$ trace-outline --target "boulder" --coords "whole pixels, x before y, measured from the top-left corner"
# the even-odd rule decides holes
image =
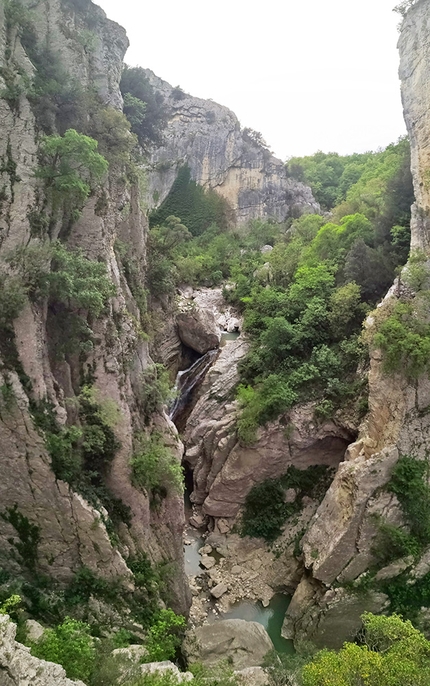
[[[261,624],[238,619],[231,619],[218,621],[198,627],[193,631],[189,632],[183,647],[189,662],[201,661],[205,666],[211,666],[222,660],[227,660],[234,668],[239,670],[250,667],[261,666],[266,654],[274,648],[273,644],[267,632]]]
[[[218,599],[228,591],[228,587],[226,584],[222,583],[218,583],[215,587],[212,588],[210,592],[212,596]]]
[[[144,675],[158,674],[163,675],[171,674],[173,678],[172,683],[182,683],[192,681],[194,677],[191,672],[181,672],[176,665],[169,661],[164,661],[162,662],[157,662],[142,664],[140,667],[141,674]]]
[[[45,630],[43,626],[38,622],[30,619],[25,622],[25,626],[27,638],[30,642],[37,642],[43,635]]]
[[[268,686],[269,682],[269,677],[267,672],[261,667],[249,667],[242,670],[236,671],[235,670],[234,674],[241,685],[245,686]]]
[[[216,322],[213,312],[193,308],[178,314],[176,318],[179,337],[183,344],[203,355],[209,351],[218,347],[221,339],[221,334]]]

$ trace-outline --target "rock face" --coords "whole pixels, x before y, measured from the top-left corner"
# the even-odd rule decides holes
[[[181,95],[167,83],[148,70],[147,75],[154,88],[163,95],[171,112],[170,119],[164,134],[164,144],[152,153],[148,190],[148,202],[150,206],[159,205],[168,194],[176,177],[178,168],[186,163],[190,167],[192,179],[204,187],[213,189],[228,201],[237,224],[251,219],[273,217],[280,222],[289,216],[297,216],[305,212],[316,212],[319,208],[310,189],[297,181],[287,178],[282,161],[274,157],[266,148],[240,128],[239,120],[229,109],[211,101],[192,97],[186,94]]]
[[[253,485],[269,478],[275,478],[283,475],[291,464],[303,469],[315,464],[338,465],[353,435],[349,430],[330,421],[318,426],[314,419],[314,405],[309,404],[296,407],[287,416],[260,429],[257,442],[247,448],[239,442],[236,435],[237,403],[234,398],[235,389],[239,380],[237,364],[247,352],[248,344],[242,336],[226,344],[215,363],[210,369],[201,387],[200,396],[188,420],[184,438],[186,450],[185,459],[194,471],[194,488],[192,499],[195,504],[202,506],[203,513],[211,517],[234,520]]]
[[[237,619],[230,619],[216,622],[199,627],[188,635],[184,648],[187,657],[190,662],[200,661],[207,666],[211,666],[222,660],[227,660],[236,671],[248,667],[261,666],[266,654],[273,649],[273,645],[266,631],[261,624]]]
[[[80,248],[88,258],[104,262],[116,291],[105,313],[92,324],[94,344],[84,363],[77,353],[59,356],[55,316],[43,298],[27,304],[13,323],[13,364],[4,347],[0,347],[0,386],[12,387],[14,402],[7,404],[0,398],[1,483],[0,488],[1,514],[15,510],[35,527],[37,548],[34,553],[36,569],[66,583],[82,565],[107,579],[120,578],[132,589],[132,577],[124,558],[144,550],[153,562],[170,560],[178,566],[172,585],[175,609],[186,612],[189,600],[183,565],[181,537],[184,519],[182,497],[169,495],[157,510],[150,508],[148,495],[132,486],[130,476],[133,434],[145,428],[138,400],[144,370],[152,364],[147,343],[139,339],[139,312],[113,244],[119,239],[134,256],[143,281],[147,224],[137,183],[126,184],[122,170],[115,163],[110,165],[109,180],[86,202],[81,215],[62,238],[69,248]],[[130,509],[131,521],[120,525],[121,551],[112,544],[104,523],[107,512],[94,508],[64,482],[55,479],[43,432],[34,425],[33,412],[40,405],[51,407],[60,425],[76,423],[76,399],[84,376],[89,374],[99,401],[114,403],[118,417],[113,430],[120,446],[104,478],[113,497]],[[128,43],[124,30],[106,17],[103,11],[88,0],[73,4],[62,0],[23,2],[38,46],[52,51],[64,71],[99,98],[99,107],[122,108],[119,80]],[[17,100],[0,98],[2,133],[0,140],[0,268],[5,273],[5,255],[19,246],[38,247],[40,239],[30,219],[41,216],[43,189],[35,174],[41,130],[23,87]],[[35,69],[21,44],[19,28],[5,18],[3,2],[0,7],[0,90],[8,89],[3,77],[11,68],[31,79]],[[17,571],[16,543],[20,535],[10,518],[0,517],[0,537],[1,565]],[[174,427],[162,412],[153,418],[155,427],[180,460],[182,449]],[[62,227],[60,219],[50,227],[50,238],[56,239]],[[91,37],[91,47],[85,46],[81,36]]]
[[[188,311],[182,312],[177,315],[176,319],[178,330],[178,335],[182,343],[202,355],[218,347],[221,337],[221,333],[216,323],[214,315],[210,311],[206,311],[201,309],[190,308]]]
[[[344,640],[351,636],[351,626],[358,628],[358,601],[337,591],[335,608],[331,607],[334,591],[325,589],[332,583],[341,584],[358,578],[373,563],[372,548],[375,538],[375,514],[392,524],[403,524],[397,498],[383,490],[400,455],[408,455],[421,459],[428,459],[430,419],[430,380],[424,376],[411,383],[401,374],[387,376],[383,372],[381,351],[373,350],[369,378],[369,413],[361,428],[357,442],[349,446],[345,462],[340,467],[303,540],[305,564],[311,576],[299,585],[287,614],[285,635],[292,636],[295,631],[296,640],[308,636],[311,625],[311,640],[327,646],[329,640],[326,625],[334,617],[338,637]],[[405,119],[411,143],[413,178],[416,198],[411,225],[411,247],[430,254],[430,198],[428,176],[430,165],[430,50],[429,46],[430,24],[430,1],[418,0],[408,11],[402,25],[399,41],[402,94]],[[380,571],[380,578],[391,577],[408,568],[411,560],[403,560]],[[402,283],[390,290],[380,307],[389,310]],[[425,553],[411,576],[420,568],[428,569]],[[337,622],[336,617],[355,618],[352,625]],[[382,610],[384,599],[373,594],[377,609]],[[369,597],[363,609],[369,610],[373,601]],[[371,330],[375,322],[370,318],[366,325]]]
[[[8,615],[0,615],[0,686],[86,686],[80,681],[73,681],[67,678],[64,669],[59,665],[33,657],[30,653],[30,649],[15,641],[16,625],[10,621]]]
[[[428,42],[430,27],[429,5],[428,0],[419,0],[408,11],[402,25],[398,46],[400,53],[400,67],[399,74],[402,84],[402,97],[405,120],[411,145],[411,162],[416,202],[413,207],[411,247],[421,249],[430,255],[430,189],[428,181],[428,170],[430,166],[430,152],[428,107],[430,99],[429,77],[430,71],[430,48]]]

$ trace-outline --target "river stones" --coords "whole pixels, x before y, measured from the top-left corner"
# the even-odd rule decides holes
[[[199,627],[192,631],[188,632],[183,648],[189,662],[201,662],[207,666],[214,665],[221,660],[230,661],[234,669],[241,669],[262,665],[265,655],[274,648],[273,644],[267,632],[261,624],[238,619],[216,621]]]

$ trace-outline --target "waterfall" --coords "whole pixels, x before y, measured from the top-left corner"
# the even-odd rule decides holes
[[[176,397],[170,409],[169,414],[170,419],[175,423],[178,418],[189,404],[194,390],[202,381],[207,371],[220,351],[216,349],[208,352],[191,365],[188,369],[179,372],[177,376],[175,385]]]

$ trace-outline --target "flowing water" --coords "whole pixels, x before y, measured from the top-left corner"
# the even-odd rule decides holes
[[[202,381],[208,370],[217,356],[219,351],[217,349],[210,351],[198,359],[187,369],[179,372],[177,376],[175,385],[176,397],[170,409],[169,416],[179,429],[183,428],[177,424],[183,424],[186,420],[185,414],[188,416],[192,408],[192,403],[194,392]]]

